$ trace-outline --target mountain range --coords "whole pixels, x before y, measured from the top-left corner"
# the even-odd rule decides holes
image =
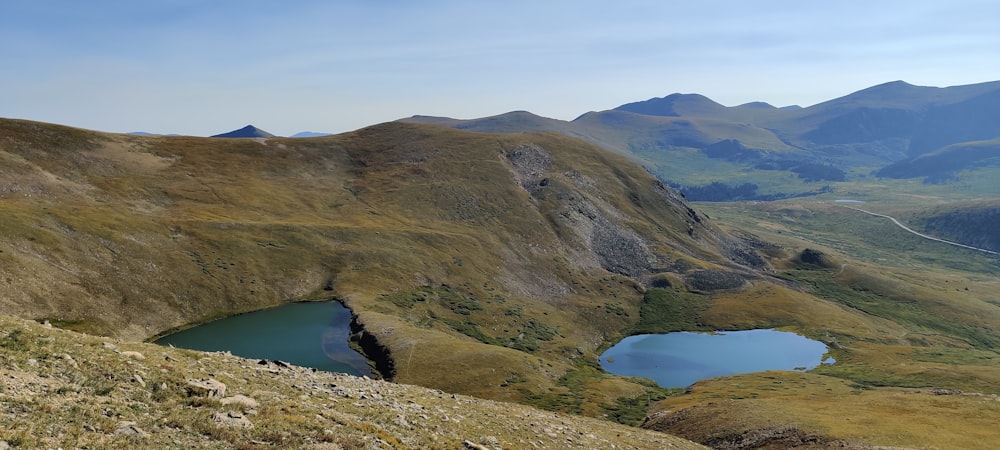
[[[929,182],[947,181],[963,171],[1000,165],[998,141],[1000,130],[1000,81],[943,88],[915,86],[898,80],[807,107],[777,108],[761,101],[727,108],[700,94],[677,94],[624,104],[611,110],[585,113],[571,122],[545,118],[523,111],[470,120],[415,116],[402,121],[434,124],[481,132],[553,131],[581,138],[635,159],[663,179],[677,185],[690,187],[707,180],[702,175],[707,169],[717,171],[720,180],[728,183],[753,182],[772,192],[790,188],[787,182],[775,183],[781,172],[792,174],[804,183],[825,183],[870,176],[893,178],[924,178]],[[747,172],[771,174],[766,176],[746,176]]]
[[[235,138],[258,138],[277,137],[277,136],[262,130],[252,125],[248,125],[242,128],[228,132],[214,135],[210,137]],[[327,136],[332,133],[328,133],[307,131],[302,131],[289,136],[295,138],[306,138]],[[155,133],[136,131],[128,134],[139,136],[181,136],[178,134],[169,134],[163,135]]]

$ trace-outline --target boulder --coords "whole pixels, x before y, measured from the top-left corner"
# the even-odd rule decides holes
[[[120,423],[113,434],[119,435],[132,436],[143,438],[148,437],[149,433],[143,430],[137,426],[134,422],[125,421]]]
[[[216,397],[221,398],[225,396],[226,388],[226,384],[214,379],[204,379],[202,380],[188,380],[186,390],[189,396],[208,397]]]
[[[245,428],[247,429],[255,427],[242,413],[229,411],[231,412],[217,412],[212,414],[212,420],[222,426],[230,428]]]

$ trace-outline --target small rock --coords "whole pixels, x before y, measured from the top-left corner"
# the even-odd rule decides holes
[[[118,347],[114,344],[109,342],[102,342],[103,347],[107,349],[114,350],[118,349],[116,348]]]
[[[490,450],[486,447],[472,442],[470,441],[466,440],[462,443],[466,449],[475,450]]]
[[[202,380],[189,380],[186,389],[189,396],[216,397],[221,398],[225,396],[226,386],[224,383],[214,379],[206,379]]]
[[[141,376],[140,374],[136,373],[133,376],[134,380],[142,387],[146,387],[146,384],[144,380]]]
[[[254,427],[252,423],[241,413],[231,411],[226,413],[220,412],[212,413],[212,420],[223,426],[233,428],[244,428],[248,429]]]
[[[6,441],[0,441],[0,450],[8,450],[11,448],[8,442]]]
[[[71,366],[74,368],[79,368],[78,364],[72,356],[68,354],[64,354],[60,357],[65,361]]]
[[[114,434],[119,435],[135,436],[137,437],[144,438],[149,436],[149,433],[137,427],[135,423],[126,421],[119,424]]]
[[[28,366],[35,367],[39,366],[38,365],[38,361],[35,359],[28,359],[26,362]]]
[[[124,351],[120,353],[123,356],[136,360],[144,360],[145,358],[143,354],[139,352],[135,351]]]
[[[957,395],[962,394],[962,391],[958,390],[945,389],[939,388],[930,389],[930,393],[936,395]],[[30,364],[31,359],[28,363]]]
[[[273,360],[273,363],[279,367],[286,368],[290,368],[289,364],[284,362],[280,360]]]
[[[96,428],[91,425],[87,424],[84,424],[82,427],[85,431],[90,432],[96,432]]]

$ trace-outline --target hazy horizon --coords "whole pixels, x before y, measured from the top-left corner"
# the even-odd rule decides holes
[[[10,44],[0,51],[6,63],[0,71],[0,115],[114,132],[174,133],[205,136],[253,125],[280,136],[306,131],[337,133],[418,114],[471,119],[523,109],[542,116],[570,120],[586,112],[675,93],[699,93],[727,106],[762,100],[775,106],[807,106],[886,82],[902,80],[915,85],[944,87],[1000,80],[1000,60],[994,57],[1000,38],[993,19],[1000,14],[1000,3],[964,0],[941,5],[930,2],[843,2],[822,5],[774,0],[749,4],[712,1],[678,5],[655,1],[595,2],[508,2],[501,6],[442,0],[419,3],[298,0],[280,3],[219,1],[208,3],[186,0],[146,3],[102,0],[91,2],[17,0],[0,5],[0,37]]]

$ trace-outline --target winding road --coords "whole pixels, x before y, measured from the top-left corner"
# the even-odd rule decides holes
[[[887,215],[876,213],[851,206],[841,205],[837,205],[850,209],[874,216],[886,218],[890,220],[905,231],[926,239],[943,243],[959,247],[978,251],[994,255],[1000,255],[1000,252],[993,251],[946,240],[918,232],[908,227],[895,218]]]

